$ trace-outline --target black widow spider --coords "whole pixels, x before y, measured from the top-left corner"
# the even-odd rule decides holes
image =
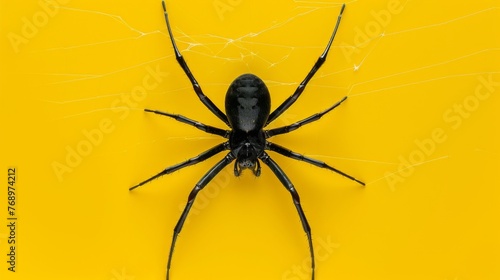
[[[173,252],[177,237],[180,232],[198,193],[225,167],[235,160],[234,169],[235,176],[239,176],[244,169],[251,169],[255,176],[259,176],[261,172],[260,160],[268,166],[290,193],[300,218],[303,228],[307,235],[311,257],[312,279],[314,280],[315,264],[314,253],[310,227],[301,206],[299,196],[292,183],[284,172],[265,150],[273,151],[296,160],[301,160],[319,167],[328,169],[346,177],[362,185],[366,185],[353,177],[321,161],[301,155],[277,144],[272,143],[266,140],[273,136],[290,132],[297,129],[303,125],[316,121],[346,100],[346,96],[329,108],[293,124],[268,130],[263,129],[289,108],[298,98],[304,90],[307,84],[324,62],[333,41],[341,20],[345,5],[343,4],[331,37],[324,51],[295,92],[270,114],[270,94],[264,82],[258,77],[252,74],[244,74],[236,78],[231,84],[226,94],[225,103],[226,115],[204,94],[175,43],[168,17],[165,2],[162,2],[166,24],[176,57],[177,61],[189,79],[198,97],[205,106],[231,129],[227,130],[209,126],[181,115],[172,114],[155,110],[145,109],[145,111],[169,117],[197,128],[208,133],[218,135],[229,140],[209,149],[195,157],[167,168],[150,178],[130,188],[132,190],[149,182],[161,176],[205,160],[225,150],[229,150],[228,154],[206,173],[195,186],[189,195],[187,203],[175,227],[169,254],[166,279],[168,280]]]

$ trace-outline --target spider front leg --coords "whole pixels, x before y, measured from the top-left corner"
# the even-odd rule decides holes
[[[229,150],[229,143],[225,142],[218,145],[206,151],[195,157],[189,159],[183,162],[169,167],[165,169],[157,174],[142,182],[128,189],[131,191],[159,177],[173,172],[191,165],[193,165],[203,161],[215,155],[224,150]]]
[[[299,154],[279,145],[267,141],[266,145],[266,149],[273,151],[290,158],[297,160],[303,161],[316,166],[322,168],[328,169],[337,173],[364,186],[365,186],[365,183],[329,165],[324,162]]]
[[[169,273],[174,249],[177,238],[183,227],[185,221],[194,202],[199,191],[203,189],[223,168],[229,164],[234,160],[234,156],[229,152],[226,156],[207,172],[199,181],[195,186],[191,192],[188,197],[188,201],[174,229],[173,237],[170,249],[167,266],[167,272],[166,279],[169,280]]]
[[[295,206],[297,210],[304,230],[307,236],[309,245],[311,260],[312,276],[312,280],[314,280],[315,270],[315,261],[313,245],[312,240],[311,230],[303,210],[300,203],[300,198],[295,188],[290,180],[284,172],[278,165],[268,154],[264,152],[259,158],[267,165],[268,165],[273,172],[280,181],[290,193],[292,197]]]

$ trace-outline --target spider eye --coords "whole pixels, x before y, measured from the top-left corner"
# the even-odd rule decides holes
[[[245,168],[251,168],[256,164],[250,160],[246,159],[239,161],[239,165],[242,169]]]

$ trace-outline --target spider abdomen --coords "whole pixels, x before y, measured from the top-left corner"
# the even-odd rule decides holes
[[[252,74],[243,74],[235,79],[230,85],[226,94],[225,104],[227,116],[232,129],[247,132],[255,132],[263,129],[270,113],[270,95],[266,85],[260,78]]]

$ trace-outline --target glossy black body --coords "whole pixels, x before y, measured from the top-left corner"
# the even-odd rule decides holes
[[[225,99],[225,108],[228,120],[232,129],[229,136],[229,144],[231,152],[236,159],[235,171],[235,175],[239,176],[242,170],[248,168],[253,169],[255,175],[259,176],[260,172],[258,168],[258,158],[264,151],[266,142],[266,138],[263,129],[270,114],[271,100],[268,89],[264,82],[258,77],[252,74],[243,74],[235,79],[228,88]]]
[[[253,74],[243,74],[235,79],[228,88],[225,99],[225,109],[231,127],[233,131],[242,131],[248,133],[259,131],[263,129],[270,113],[271,103],[270,95],[267,87],[263,81],[260,78]]]
[[[301,205],[299,195],[293,184],[283,170],[271,157],[266,151],[271,151],[292,159],[302,161],[337,173],[362,185],[363,182],[319,160],[303,155],[267,140],[275,135],[284,134],[294,131],[302,126],[316,121],[346,100],[347,96],[324,110],[292,124],[270,129],[264,129],[295,103],[305,89],[308,83],[325,61],[340,23],[345,6],[342,5],[334,30],[325,49],[304,79],[292,94],[271,112],[271,100],[269,91],[264,82],[254,74],[244,74],[236,78],[229,86],[225,99],[225,114],[204,93],[179,50],[174,39],[169,21],[165,2],[162,3],[167,28],[175,54],[176,59],[192,85],[194,91],[204,106],[229,127],[229,130],[208,125],[181,115],[164,112],[145,108],[146,112],[162,115],[192,126],[205,132],[223,137],[225,141],[183,162],[170,166],[153,176],[130,188],[131,191],[157,178],[203,161],[227,150],[226,155],[203,175],[189,194],[185,207],[174,229],[167,265],[166,279],[169,280],[171,264],[176,241],[199,192],[224,168],[234,161],[234,175],[239,176],[244,169],[251,169],[256,177],[261,173],[260,161],[267,165],[290,194],[308,241],[311,260],[311,280],[315,277],[315,261],[311,229]]]

